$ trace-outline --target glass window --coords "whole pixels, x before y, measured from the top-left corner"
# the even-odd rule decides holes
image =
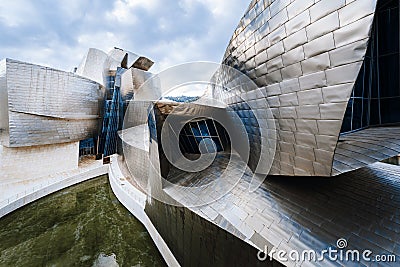
[[[381,106],[382,124],[390,124],[397,123],[399,122],[400,106],[400,97],[396,97],[398,98],[390,98],[382,99],[381,102]]]
[[[379,83],[380,93],[379,95],[381,98],[388,97],[400,96],[399,83],[399,54],[391,55],[379,57]]]
[[[196,122],[192,123],[194,122],[191,122],[190,125],[194,136],[201,136],[201,135],[200,131]]]
[[[185,125],[181,131],[179,139],[180,143],[180,148],[183,153],[189,153],[196,154],[200,153],[199,146],[202,141],[205,146],[205,151],[202,152],[210,153],[223,151],[226,146],[227,141],[223,140],[226,138],[224,128],[217,122],[211,119],[207,119],[194,122],[190,122]]]
[[[210,136],[210,135],[208,131],[207,126],[205,121],[199,121],[198,123],[201,134],[201,136]]]
[[[206,123],[210,132],[210,135],[213,136],[218,136],[215,126],[213,122],[213,120],[207,120]]]

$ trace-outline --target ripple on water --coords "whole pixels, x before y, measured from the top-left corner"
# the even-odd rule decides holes
[[[119,265],[117,262],[115,253],[108,256],[102,253],[100,253],[100,254],[96,260],[93,265],[93,267],[119,267]]]

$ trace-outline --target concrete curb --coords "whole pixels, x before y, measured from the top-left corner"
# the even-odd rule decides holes
[[[0,218],[26,205],[43,197],[73,185],[78,184],[85,181],[108,173],[108,166],[101,166],[96,168],[67,178],[56,182],[20,197],[12,201],[6,205],[0,208]]]
[[[111,187],[114,193],[122,205],[123,205],[144,225],[168,266],[181,266],[178,262],[166,243],[158,232],[145,212],[144,208],[145,206],[147,196],[143,193],[137,189],[131,184],[125,180],[119,168],[116,156],[112,156],[109,172],[109,179]]]
[[[11,201],[7,204],[0,208],[0,218],[28,204],[48,195],[71,186],[94,178],[99,176],[108,174],[110,185],[115,195],[122,205],[126,207],[145,227],[168,266],[180,266],[180,265],[171,251],[145,212],[145,207],[147,196],[128,182],[122,174],[119,168],[117,158],[116,156],[112,156],[112,159],[110,165],[103,165],[96,168],[55,182]]]

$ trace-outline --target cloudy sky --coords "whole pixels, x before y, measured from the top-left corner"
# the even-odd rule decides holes
[[[173,65],[196,60],[220,62],[231,35],[249,3],[250,0],[97,0],[14,0],[0,2],[0,59],[6,57],[53,67],[64,70],[70,71],[79,64],[81,59],[91,46],[108,52],[114,45],[151,58],[157,64],[150,70],[157,72]]]

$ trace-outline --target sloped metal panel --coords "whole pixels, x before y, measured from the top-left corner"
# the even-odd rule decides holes
[[[95,81],[100,84],[103,84],[103,66],[107,58],[107,54],[104,52],[98,49],[92,48],[90,48],[87,54],[82,61],[78,67],[76,73],[77,74],[84,77],[92,80]]]
[[[390,158],[398,155],[400,151],[400,127],[379,127],[375,128],[371,128],[360,131],[347,134],[340,137],[335,153],[333,167],[333,175],[335,175],[343,173],[366,166],[372,163]]]
[[[124,100],[128,100],[132,99],[133,95],[138,92],[139,88],[148,80],[154,75],[152,73],[135,68],[132,67],[124,73],[122,74],[121,79],[121,93]]]
[[[150,68],[154,63],[154,62],[147,58],[142,56],[139,56],[129,51],[124,50],[116,47],[110,51],[107,58],[105,67],[111,70],[116,70],[118,66],[119,67],[124,67],[122,68],[128,69],[132,67],[144,70],[146,71],[150,69]]]

